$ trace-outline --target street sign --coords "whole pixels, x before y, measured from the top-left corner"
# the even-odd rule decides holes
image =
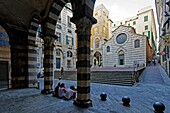
[[[38,61],[37,66],[38,67],[40,67],[40,63]]]

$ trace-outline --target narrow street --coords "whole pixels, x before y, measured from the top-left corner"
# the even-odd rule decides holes
[[[150,66],[149,64],[141,75],[141,82],[144,83],[155,84],[153,83],[158,84],[163,84],[164,82],[160,72],[158,68],[159,68],[160,64],[155,64],[157,65],[150,64]]]

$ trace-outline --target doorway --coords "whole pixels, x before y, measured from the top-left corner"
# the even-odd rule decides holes
[[[1,72],[0,77],[0,89],[8,89],[8,78],[9,80],[8,75],[8,61],[0,61],[0,74]]]

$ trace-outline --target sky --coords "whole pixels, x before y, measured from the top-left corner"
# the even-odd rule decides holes
[[[103,4],[109,12],[109,17],[113,22],[121,20],[134,16],[136,16],[136,15],[138,11],[139,10],[145,7],[150,6],[154,6],[153,3],[154,5],[154,0],[96,0],[95,5],[95,7],[101,4]]]

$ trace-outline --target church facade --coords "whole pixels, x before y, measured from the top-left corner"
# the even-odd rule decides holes
[[[127,67],[142,66],[146,66],[148,62],[152,60],[152,49],[149,43],[147,36],[143,35],[136,34],[134,28],[128,26],[124,26],[122,25],[120,26],[112,32],[112,36],[109,40],[104,43],[102,47],[103,55],[103,66],[104,68],[109,67]]]

